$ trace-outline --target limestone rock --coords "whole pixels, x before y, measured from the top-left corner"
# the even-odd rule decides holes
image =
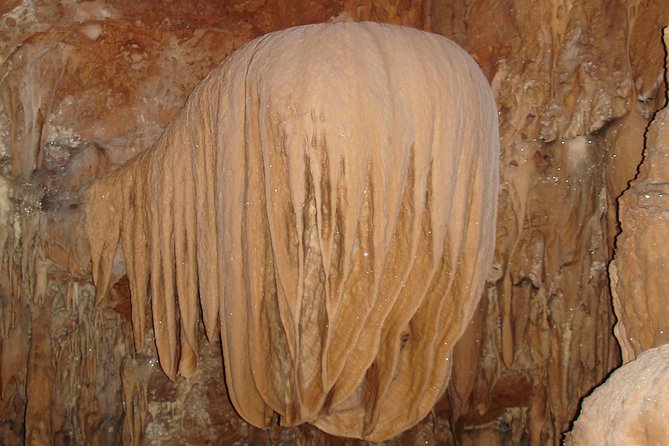
[[[637,177],[620,199],[620,217],[622,232],[617,241],[615,256],[610,268],[614,305],[617,316],[616,335],[621,345],[624,361],[628,362],[647,349],[668,343],[669,339],[669,263],[665,254],[666,236],[669,232],[669,106],[657,113],[647,132],[645,156]],[[669,28],[665,28],[665,42],[669,48]]]
[[[479,312],[454,354],[454,375],[449,395],[456,427],[466,433],[495,429],[472,420],[511,419],[527,425],[525,440],[511,433],[498,434],[499,444],[527,441],[531,444],[558,444],[578,410],[579,399],[596,385],[619,363],[617,344],[611,333],[614,322],[608,287],[607,265],[611,257],[616,217],[615,200],[635,173],[643,148],[643,132],[648,119],[639,112],[658,104],[657,94],[647,82],[657,76],[662,48],[647,44],[657,50],[652,57],[646,53],[629,51],[628,41],[639,47],[648,27],[658,30],[669,17],[651,2],[628,3],[604,0],[565,3],[556,1],[535,3],[531,8],[521,0],[435,2],[432,29],[452,37],[472,54],[492,80],[500,113],[502,147],[500,205],[496,253],[497,273]],[[649,92],[647,101],[638,100],[637,87]],[[612,135],[619,128],[618,143]],[[636,85],[635,77],[644,78]]]
[[[669,444],[669,344],[652,348],[642,353],[635,359],[614,372],[605,383],[597,388],[594,393],[583,401],[581,412],[564,444],[576,446],[602,445],[613,446],[659,446]]]
[[[620,361],[617,342],[611,331],[615,318],[610,300],[608,265],[619,229],[616,201],[639,170],[647,124],[665,101],[661,28],[669,23],[666,0],[529,1],[525,0],[325,0],[204,0],[157,2],[8,0],[0,3],[0,235],[0,440],[9,445],[25,443],[26,405],[40,386],[33,380],[27,393],[27,376],[52,371],[51,436],[55,444],[196,444],[222,438],[239,443],[360,445],[364,442],[329,436],[307,424],[294,428],[275,426],[267,432],[249,426],[233,410],[221,385],[202,391],[201,385],[166,379],[157,361],[149,311],[144,353],[134,351],[129,285],[123,277],[95,308],[87,243],[81,222],[82,196],[91,181],[154,144],[196,83],[234,49],[262,34],[296,25],[326,21],[369,20],[402,24],[448,36],[473,56],[492,84],[499,110],[502,155],[496,263],[474,317],[452,357],[453,371],[449,390],[422,422],[387,445],[434,443],[484,445],[557,444],[577,414],[579,403]],[[220,344],[203,344],[194,383],[212,383],[222,370],[204,364],[216,361]],[[620,290],[663,291],[643,270],[639,274],[647,284],[628,282],[635,279],[621,253],[619,266]],[[657,230],[639,234],[650,220],[633,220],[633,207],[623,208],[628,229],[655,256]],[[32,323],[48,319],[53,369],[37,357],[49,347],[31,346]],[[212,412],[208,433],[201,432],[203,410],[176,416],[184,401]],[[643,343],[659,344],[660,314]],[[642,188],[626,202],[648,203]],[[51,301],[50,311],[43,311],[37,295]],[[628,313],[634,318],[642,299],[637,299]],[[34,341],[47,338],[47,330],[41,326]],[[664,207],[658,194],[649,194],[651,202]],[[128,440],[127,429],[141,433]],[[34,411],[47,405],[35,400]],[[650,257],[634,253],[641,262]]]
[[[198,352],[198,309],[210,340],[214,337],[219,320],[229,395],[238,413],[253,426],[266,427],[275,411],[287,426],[309,422],[329,433],[378,441],[395,436],[423,419],[444,391],[450,377],[450,355],[478,303],[493,257],[499,158],[496,108],[486,79],[468,55],[446,38],[408,28],[363,22],[304,26],[270,34],[246,44],[206,77],[154,147],[93,185],[88,195],[87,222],[95,281],[101,299],[107,294],[117,243],[123,247],[131,287],[133,324],[137,348],[143,345],[147,301],[151,302],[157,348],[163,369],[171,379],[193,374]]]

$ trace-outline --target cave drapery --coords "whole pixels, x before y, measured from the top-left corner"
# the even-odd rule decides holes
[[[143,351],[147,302],[151,302],[154,335],[161,366],[170,378],[193,375],[198,353],[199,312],[209,339],[214,339],[219,321],[228,393],[237,412],[252,425],[265,429],[277,412],[283,426],[308,422],[331,434],[380,441],[394,437],[423,419],[448,385],[452,351],[477,306],[493,258],[499,151],[497,111],[488,82],[468,55],[448,39],[406,27],[350,22],[303,26],[265,35],[241,47],[194,89],[186,104],[154,146],[92,186],[86,202],[87,229],[99,299],[106,297],[117,247],[122,246],[131,290],[133,327],[137,349]],[[354,46],[357,51],[343,58],[341,54]]]
[[[243,422],[232,409],[223,383],[219,344],[202,342],[197,371],[190,379],[167,380],[158,363],[151,331],[147,331],[147,352],[134,352],[129,284],[113,263],[114,286],[96,308],[81,212],[84,189],[95,179],[154,144],[198,80],[236,48],[262,34],[296,25],[334,20],[368,20],[402,24],[443,34],[472,54],[491,83],[499,111],[501,145],[499,209],[495,266],[471,323],[454,351],[452,378],[447,393],[421,423],[389,444],[437,441],[465,444],[559,444],[578,413],[580,401],[622,361],[612,327],[615,323],[607,266],[612,258],[619,229],[645,230],[645,225],[623,215],[619,225],[617,200],[636,174],[642,158],[645,128],[665,100],[660,29],[669,23],[669,12],[662,0],[596,0],[581,2],[507,0],[290,2],[262,0],[243,2],[165,2],[158,8],[149,3],[106,0],[61,3],[11,0],[0,5],[0,254],[0,438],[9,445],[30,441],[45,444],[178,444],[216,441],[353,444],[308,427],[257,429]],[[634,197],[645,201],[646,191],[628,195],[629,215],[634,215]],[[660,196],[649,194],[655,209],[665,209]],[[663,239],[641,241],[661,251]],[[625,268],[625,256],[614,267]]]

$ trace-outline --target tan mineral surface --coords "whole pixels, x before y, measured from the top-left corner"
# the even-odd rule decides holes
[[[368,22],[348,22],[300,26],[262,36],[241,47],[194,89],[187,102],[155,145],[90,188],[86,213],[94,276],[100,300],[106,297],[118,244],[122,246],[131,290],[135,347],[143,351],[147,303],[150,297],[156,345],[161,365],[170,379],[195,373],[199,348],[200,308],[207,337],[214,340],[220,327],[228,393],[237,412],[255,427],[266,428],[277,413],[283,426],[311,423],[335,435],[386,441],[421,421],[445,391],[451,372],[450,356],[479,302],[493,258],[499,163],[498,113],[487,80],[468,54],[448,39],[406,27]],[[357,50],[340,61],[341,54],[354,46]]]
[[[149,148],[161,137],[197,82],[237,48],[266,33],[308,23],[367,20],[405,25],[447,36],[471,54],[491,84],[498,111],[500,139],[499,202],[493,267],[479,273],[487,279],[469,325],[449,358],[452,378],[444,394],[417,425],[384,444],[558,445],[577,417],[581,403],[616,367],[667,341],[667,211],[666,126],[658,121],[646,132],[650,121],[665,102],[663,27],[669,24],[666,0],[529,1],[525,0],[379,0],[88,1],[0,0],[0,444],[108,445],[259,444],[362,444],[366,442],[329,435],[308,424],[282,428],[274,418],[266,431],[250,425],[236,413],[227,392],[220,340],[207,341],[207,324],[196,323],[190,333],[172,332],[180,341],[197,338],[197,367],[168,380],[158,354],[151,303],[127,276],[121,250],[108,253],[109,287],[93,287],[91,248],[83,224],[84,197],[92,182]],[[119,213],[108,227],[138,223]],[[342,56],[343,61],[358,54],[354,44]],[[448,202],[447,188],[432,195]],[[417,404],[409,397],[397,405]],[[384,106],[370,112],[383,115]],[[652,385],[645,395],[654,399]]]
[[[610,270],[614,309],[618,320],[614,330],[621,347],[623,361],[627,364],[617,370],[590,396],[584,400],[581,411],[567,442],[576,445],[658,445],[669,444],[669,335],[669,298],[667,294],[669,271],[664,245],[669,229],[669,202],[666,197],[669,193],[669,106],[656,113],[647,131],[644,155],[638,174],[619,200],[619,217],[623,230],[616,240],[617,244]],[[669,44],[669,26],[664,31],[665,49]],[[669,56],[666,64],[665,79],[669,79]]]
[[[620,199],[619,216],[622,232],[618,238],[615,256],[610,268],[614,308],[618,319],[615,329],[616,336],[621,346],[623,361],[628,362],[647,349],[669,343],[669,262],[664,247],[669,230],[669,103],[665,108],[656,113],[645,135],[644,159],[640,166],[638,174]],[[669,27],[664,30],[665,47],[669,47]],[[669,56],[665,78],[669,80]]]
[[[597,388],[593,394],[584,400],[580,415],[568,437],[564,445],[651,446],[669,445],[669,343],[660,347],[649,349],[640,354],[638,358],[615,371],[604,384]]]

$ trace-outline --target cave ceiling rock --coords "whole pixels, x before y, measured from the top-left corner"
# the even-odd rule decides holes
[[[493,260],[499,160],[497,112],[489,84],[472,58],[447,38],[407,28],[369,23],[339,23],[298,27],[266,35],[243,46],[203,80],[154,146],[90,187],[87,203],[87,226],[99,299],[107,294],[116,247],[122,246],[132,293],[132,317],[136,347],[142,348],[149,299],[160,366],[170,378],[195,372],[200,314],[209,339],[220,329],[229,396],[240,415],[254,426],[266,427],[275,411],[285,426],[308,422],[331,434],[377,440],[391,438],[425,417],[449,382],[452,350],[477,306]]]

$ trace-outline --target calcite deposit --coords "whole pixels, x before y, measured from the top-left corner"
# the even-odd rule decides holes
[[[595,392],[584,400],[580,415],[565,442],[565,446],[577,445],[584,446],[592,445],[623,446],[633,445],[638,446],[656,446],[668,444],[669,440],[669,343],[660,347],[648,349],[642,353],[633,361],[616,370],[604,384],[597,388]]]
[[[620,199],[619,215],[622,231],[618,238],[614,258],[609,268],[615,310],[618,320],[614,331],[621,347],[623,360],[626,364],[618,370],[584,402],[579,417],[567,439],[567,444],[580,445],[602,444],[613,445],[653,445],[668,444],[669,433],[669,300],[667,296],[669,268],[663,247],[669,230],[667,215],[669,208],[667,181],[669,177],[669,105],[656,113],[647,131],[643,162],[636,177]],[[669,26],[664,31],[665,48],[669,47]],[[666,65],[665,79],[669,79],[669,56]]]
[[[664,0],[529,1],[525,0],[299,1],[268,0],[129,2],[117,0],[75,1],[11,0],[0,3],[0,441],[6,444],[179,444],[357,444],[306,425],[259,430],[235,414],[220,378],[224,373],[219,342],[199,344],[198,366],[190,378],[167,379],[158,361],[153,329],[145,330],[144,351],[135,350],[131,288],[120,255],[113,261],[109,291],[95,303],[88,241],[83,230],[82,199],[90,183],[156,143],[197,82],[236,48],[265,33],[307,23],[368,20],[409,26],[447,36],[471,54],[491,84],[499,112],[501,150],[499,207],[494,268],[469,325],[451,357],[452,373],[450,387],[421,423],[385,444],[556,445],[577,416],[580,403],[616,367],[666,340],[664,308],[653,296],[664,295],[666,274],[658,272],[663,260],[663,169],[646,166],[618,208],[618,199],[639,172],[647,125],[665,101],[661,29],[669,23],[669,10]],[[614,279],[622,353],[612,330],[616,320],[609,279]],[[614,268],[606,268],[618,247]],[[147,306],[146,327],[154,322]]]
[[[614,306],[618,320],[614,331],[621,346],[623,362],[631,361],[640,353],[651,348],[669,343],[669,264],[664,247],[669,230],[669,106],[657,112],[646,133],[644,159],[630,188],[621,196],[619,217],[622,229],[610,268]],[[665,46],[669,48],[669,28],[664,28]]]
[[[413,29],[365,22],[310,25],[269,34],[244,45],[196,87],[187,103],[154,146],[90,188],[86,213],[95,282],[100,300],[106,297],[118,244],[122,246],[131,289],[133,328],[137,350],[143,350],[147,302],[151,302],[155,339],[161,365],[170,378],[193,375],[198,356],[200,308],[208,339],[214,339],[220,326],[228,392],[235,409],[247,422],[264,429],[278,413],[283,426],[309,422],[332,434],[376,440],[392,438],[423,419],[448,385],[451,367],[450,355],[479,301],[492,260],[497,203],[499,147],[497,112],[488,82],[470,57],[448,39]]]

